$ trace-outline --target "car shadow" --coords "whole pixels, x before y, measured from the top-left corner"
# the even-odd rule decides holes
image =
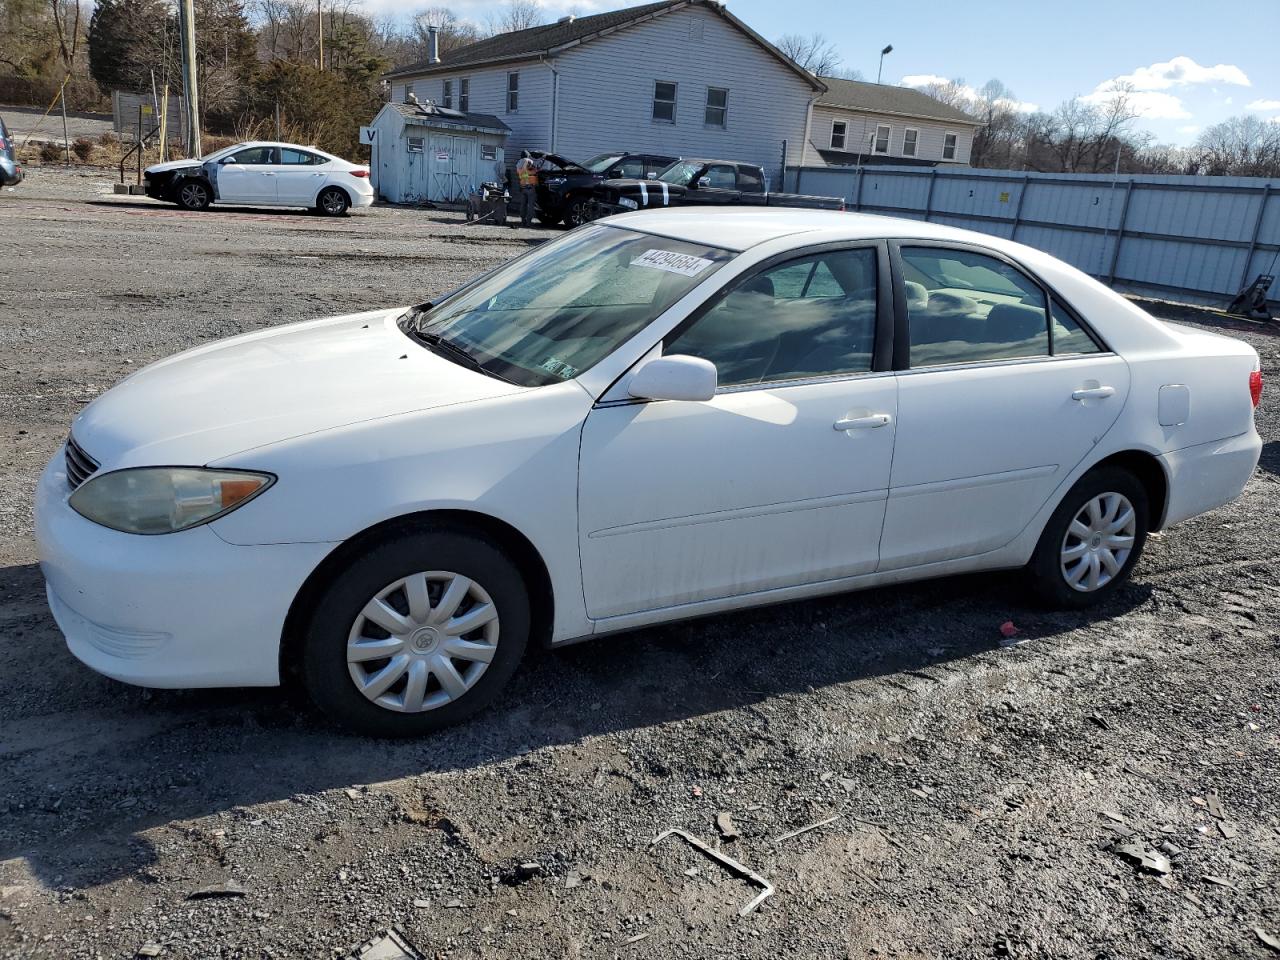
[[[1280,476],[1280,440],[1272,440],[1266,442],[1262,445],[1259,464],[1261,470],[1274,476]]]
[[[97,676],[72,658],[44,605],[43,584],[36,564],[0,568],[0,683],[9,694],[0,703],[0,811],[0,862],[21,856],[45,885],[79,890],[133,874],[144,882],[158,855],[146,831],[164,825],[346,786],[482,767],[557,745],[753,706],[776,697],[877,678],[896,686],[943,684],[967,661],[999,648],[1001,623],[1013,619],[1027,648],[1146,603],[1152,588],[1128,583],[1106,606],[1090,612],[1047,612],[1024,601],[1021,582],[1012,574],[957,577],[776,606],[620,634],[556,651],[533,651],[498,705],[461,726],[415,741],[375,741],[336,730],[291,690],[144,691]]]

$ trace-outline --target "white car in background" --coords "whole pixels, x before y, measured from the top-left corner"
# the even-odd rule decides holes
[[[1253,474],[1262,445],[1252,417],[1262,389],[1258,354],[1242,341],[1160,321],[1055,257],[1009,241],[920,222],[831,212],[732,209],[637,212],[579,227],[432,303],[292,324],[206,345],[140,370],[86,407],[38,484],[35,524],[50,606],[74,654],[101,674],[150,687],[273,685],[295,673],[327,714],[365,733],[408,736],[459,720],[491,701],[518,665],[529,641],[554,645],[698,615],[951,574],[1024,567],[1042,599],[1075,608],[1105,602],[1135,567],[1148,534],[1233,500]]]
[[[247,142],[224,148],[200,160],[181,160],[153,165],[144,171],[146,195],[174,203],[190,210],[202,210],[215,203],[261,206],[305,207],[330,216],[340,216],[353,207],[369,207],[375,199],[367,165],[354,164],[315,148],[276,142]]]

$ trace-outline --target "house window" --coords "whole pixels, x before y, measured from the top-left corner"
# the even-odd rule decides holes
[[[880,154],[888,154],[889,148],[891,129],[888,125],[879,125],[876,129],[874,148],[874,152]]]
[[[830,142],[831,149],[836,150],[844,150],[846,141],[847,125],[846,121],[833,121]]]
[[[953,160],[956,158],[957,146],[957,135],[947,131],[944,135],[943,159],[948,160]]]
[[[469,112],[469,78],[461,78],[459,84],[458,109],[464,113]]]
[[[425,138],[421,137],[407,137],[407,151],[410,153],[424,153],[425,149]]]
[[[705,124],[710,127],[715,127],[723,129],[726,127],[728,90],[721,88],[708,88],[705,115]]]
[[[441,106],[447,109],[451,109],[453,104],[453,80],[447,79],[442,81],[442,95]]]
[[[507,74],[507,113],[513,113],[518,111],[519,95],[519,72],[513,72]]]
[[[414,83],[410,82],[405,84],[404,90],[403,101],[408,102],[410,97],[414,95]]]
[[[668,123],[676,123],[676,106],[677,84],[672,82],[655,81],[653,99],[652,120]]]
[[[496,146],[491,144],[482,144],[482,160],[492,161],[496,160]]]
[[[911,128],[907,128],[904,132],[903,148],[902,152],[904,156],[908,156],[912,157],[917,156],[918,130]]]

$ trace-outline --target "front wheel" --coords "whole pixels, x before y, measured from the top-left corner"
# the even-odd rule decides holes
[[[530,629],[530,605],[520,570],[491,542],[468,533],[435,529],[396,534],[360,554],[331,582],[312,613],[303,638],[301,671],[305,686],[316,704],[338,723],[371,736],[402,737],[420,735],[467,718],[493,701],[521,662]]]
[[[328,216],[340,216],[346,213],[350,205],[349,197],[341,188],[331,187],[322,191],[318,196],[316,209],[322,214]]]
[[[573,228],[593,221],[592,201],[585,199],[579,199],[571,202],[566,218],[566,227]]]
[[[193,211],[200,211],[208,208],[212,199],[211,191],[208,183],[202,180],[188,180],[179,185],[177,193],[177,203],[185,209]]]
[[[1103,602],[1127,579],[1141,555],[1149,529],[1149,501],[1145,488],[1131,472],[1108,466],[1085,474],[1065,497],[1047,523],[1028,568],[1037,594],[1051,606],[1080,609]]]

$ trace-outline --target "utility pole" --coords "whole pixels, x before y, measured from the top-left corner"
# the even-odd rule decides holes
[[[187,134],[186,151],[189,157],[199,159],[202,153],[202,144],[200,132],[198,84],[197,77],[193,0],[179,0],[179,5],[181,37],[181,49],[184,72],[183,88],[187,117]]]
[[[318,37],[319,41],[318,66],[322,72],[324,69],[324,38],[323,15],[321,4],[323,0],[317,0]]]

